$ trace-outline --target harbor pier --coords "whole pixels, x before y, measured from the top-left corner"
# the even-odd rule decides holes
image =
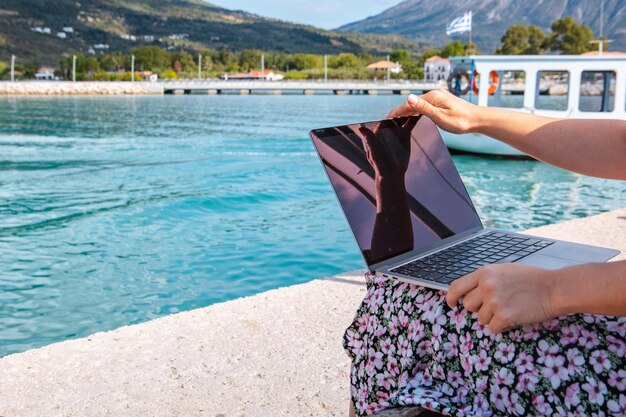
[[[108,82],[86,81],[81,82],[63,81],[34,81],[0,82],[0,95],[160,95],[164,94],[179,95],[199,94],[208,95],[228,94],[243,95],[255,94],[280,95],[286,94],[315,95],[321,94],[336,95],[377,95],[386,94],[407,95],[411,93],[419,94],[443,87],[438,83],[407,82],[339,81],[335,80],[323,81],[245,81],[219,80],[177,80],[175,81]]]
[[[276,95],[285,94],[302,94],[306,95],[323,94],[346,95],[379,95],[384,94],[407,95],[413,93],[419,94],[443,87],[436,83],[414,82],[383,82],[361,81],[342,81],[338,80],[326,81],[241,81],[219,80],[206,81],[202,80],[182,80],[180,81],[163,81],[158,84],[162,86],[164,94],[272,94]]]

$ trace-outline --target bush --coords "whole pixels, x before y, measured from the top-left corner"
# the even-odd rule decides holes
[[[285,78],[283,79],[290,80],[297,80],[308,79],[309,77],[309,75],[305,73],[297,72],[289,72],[285,74]]]
[[[160,78],[170,80],[179,78],[176,72],[172,69],[169,69],[164,71],[160,74]]]

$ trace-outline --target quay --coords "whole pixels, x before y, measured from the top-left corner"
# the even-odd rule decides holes
[[[400,95],[407,95],[411,93],[419,94],[443,87],[436,83],[412,82],[392,82],[344,81],[330,80],[326,82],[322,81],[214,81],[189,80],[187,81],[169,81],[161,82],[165,94],[301,94],[308,95],[319,94],[352,95],[356,94],[365,95],[393,94]]]
[[[395,82],[340,81],[334,80],[326,82],[320,81],[252,81],[195,80],[179,80],[152,82],[147,81],[127,82],[96,82],[86,81],[82,82],[60,81],[34,81],[0,82],[0,95],[157,95],[168,94],[239,94],[243,95],[254,94],[302,94],[306,95],[323,94],[345,95],[358,94],[372,95],[389,94],[398,94],[407,95],[411,93],[419,94],[442,87],[435,83],[411,82]]]
[[[365,292],[361,270],[271,291],[126,327],[7,356],[0,360],[0,416],[179,416],[243,417],[306,416],[347,416],[349,361],[341,346],[341,338]],[[612,247],[623,251],[616,259],[626,259],[626,208],[594,216],[531,229],[526,232],[545,237]]]
[[[17,81],[15,82],[5,81],[0,83],[0,96],[6,95],[13,96],[46,95],[56,96],[61,95],[157,95],[163,94],[163,89],[161,85],[157,83],[143,82],[93,82],[89,81],[85,82],[57,81]]]

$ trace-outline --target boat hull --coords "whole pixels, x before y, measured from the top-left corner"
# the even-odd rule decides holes
[[[479,134],[472,133],[466,134],[454,134],[440,130],[443,139],[449,149],[458,151],[488,155],[507,156],[515,157],[526,156],[525,154],[510,146],[489,137]]]

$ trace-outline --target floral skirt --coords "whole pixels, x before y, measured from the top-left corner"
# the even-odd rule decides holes
[[[626,318],[576,314],[513,329],[501,334],[494,334],[478,322],[475,315],[459,308],[452,309],[447,306],[443,292],[384,278],[376,278],[367,274],[368,292],[344,338],[344,347],[352,359],[351,376],[351,395],[357,415],[368,415],[388,408],[416,406],[456,416],[528,416],[622,416],[626,415]]]

